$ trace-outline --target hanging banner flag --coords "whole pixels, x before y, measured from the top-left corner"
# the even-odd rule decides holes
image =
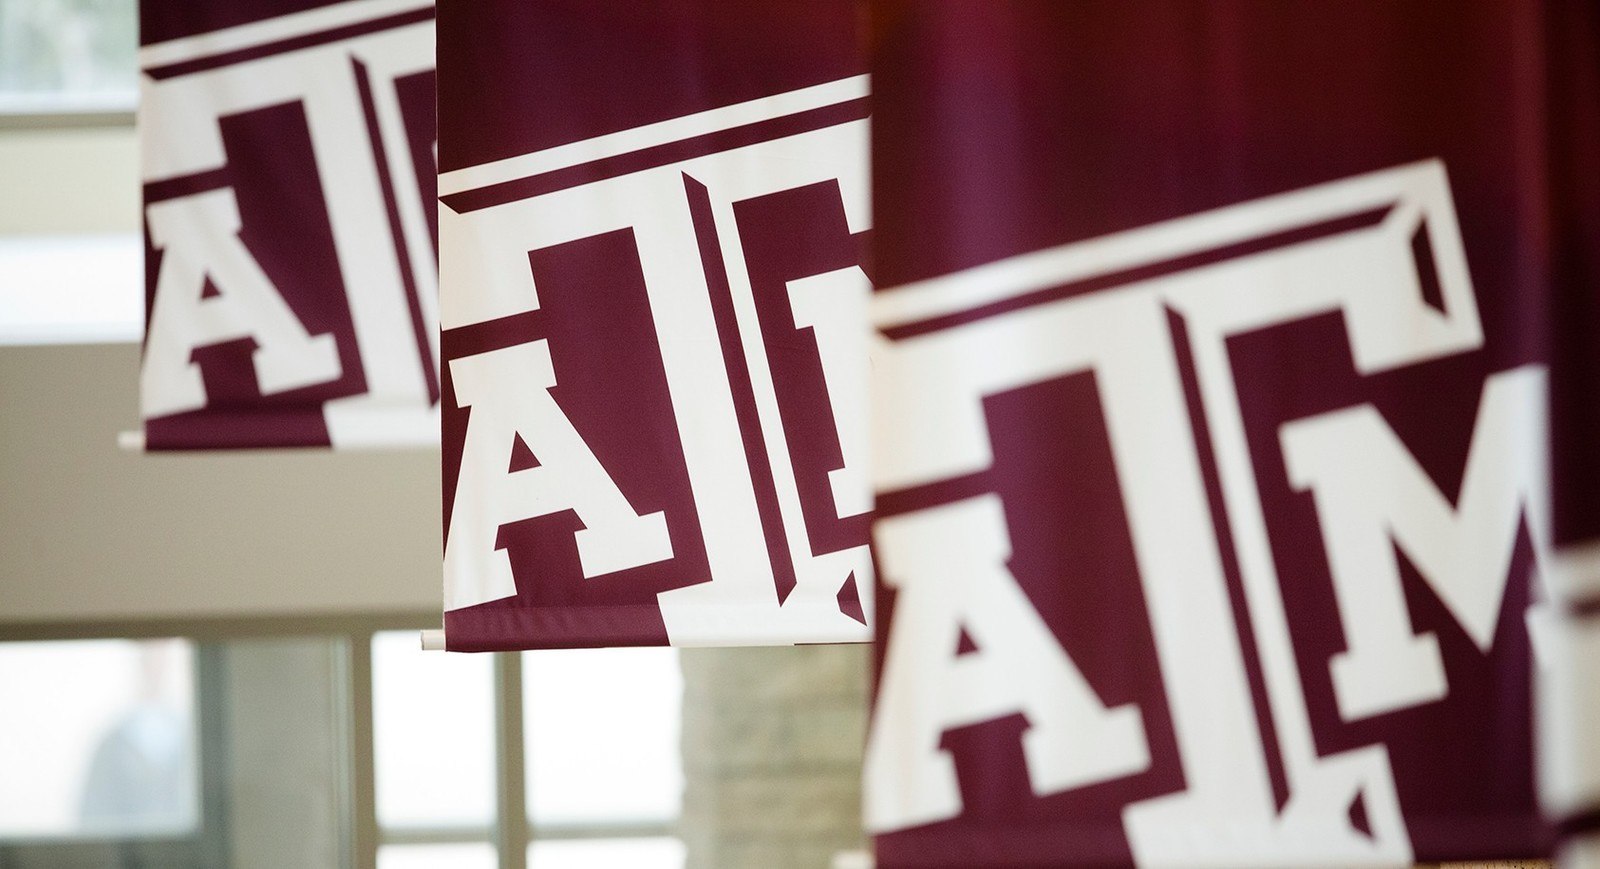
[[[871,498],[866,469],[866,302],[871,289],[860,255],[868,229],[866,82],[853,0],[748,3],[741,0],[447,0],[440,4],[440,202],[446,644],[460,650],[612,645],[733,645],[866,641],[872,579],[866,544]]]
[[[1347,867],[1548,855],[1553,841],[1536,798],[1531,683],[1552,543],[1546,449],[1550,191],[1594,178],[1547,175],[1546,68],[1545,12],[1565,4],[1458,2],[1275,4],[874,1],[875,279],[871,316],[884,341],[873,367],[874,546],[880,574],[876,702],[866,753],[865,814],[881,868],[994,866]],[[1600,223],[1564,225],[1591,258]],[[1587,762],[1596,762],[1591,704]]]
[[[1541,760],[1546,810],[1561,826],[1560,866],[1600,869],[1600,446],[1600,232],[1600,7],[1588,2],[1550,3],[1544,34],[1549,55],[1542,66],[1546,91],[1543,197],[1547,259],[1543,264],[1552,289],[1551,426],[1554,560],[1549,582],[1552,604],[1546,629],[1551,637],[1538,689]]]
[[[331,445],[337,447],[429,445],[438,443],[437,327],[433,7],[429,0],[253,0],[219,3],[202,0],[150,0],[141,4],[141,99],[139,114],[146,229],[147,325],[141,375],[145,444],[150,450]]]

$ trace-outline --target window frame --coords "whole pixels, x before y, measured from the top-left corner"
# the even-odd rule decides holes
[[[528,869],[528,852],[536,841],[579,841],[589,839],[681,838],[677,819],[655,822],[556,824],[536,824],[529,815],[525,731],[526,702],[522,652],[486,653],[493,657],[495,782],[497,796],[494,823],[489,827],[383,827],[376,821],[375,800],[370,800],[372,838],[371,862],[357,862],[358,869],[376,868],[376,849],[386,845],[459,844],[489,843],[496,847],[498,869]],[[371,640],[375,632],[364,643],[365,662],[353,659],[357,673],[364,667],[367,696],[356,703],[366,708],[368,765],[372,766],[372,705]],[[365,783],[369,794],[375,792],[375,781]]]
[[[524,731],[526,709],[521,652],[490,653],[494,660],[494,721],[496,808],[493,822],[489,827],[381,828],[376,813],[372,640],[381,631],[419,631],[437,625],[438,613],[399,612],[367,615],[201,618],[82,623],[0,623],[0,643],[45,640],[183,638],[194,643],[201,788],[199,828],[189,836],[130,839],[98,837],[0,841],[0,865],[82,865],[73,858],[105,851],[136,855],[151,865],[197,868],[227,864],[229,847],[228,812],[207,811],[207,807],[225,805],[228,784],[226,710],[205,698],[222,696],[226,689],[225,644],[231,641],[282,638],[319,638],[337,644],[339,662],[331,687],[339,694],[339,736],[344,764],[343,863],[349,869],[376,869],[378,848],[386,845],[489,843],[496,847],[498,869],[528,869],[528,852],[535,841],[682,837],[678,820],[640,823],[536,825],[528,815]]]
[[[36,131],[73,129],[130,128],[135,125],[137,112],[134,107],[121,108],[112,106],[75,109],[56,108],[20,109],[6,105],[4,99],[0,97],[0,131]]]

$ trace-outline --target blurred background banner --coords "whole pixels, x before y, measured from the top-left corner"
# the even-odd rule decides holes
[[[1553,295],[1550,375],[1554,565],[1550,573],[1552,654],[1540,680],[1542,771],[1547,809],[1563,824],[1563,864],[1600,867],[1600,659],[1600,441],[1600,269],[1600,8],[1591,3],[1553,3],[1545,32],[1547,54],[1542,65],[1546,94],[1546,139],[1541,143],[1547,168],[1544,187],[1548,278]]]
[[[253,0],[221,4],[192,0],[154,0],[141,4],[139,127],[143,162],[147,320],[140,384],[146,446],[152,450],[329,445],[340,447],[435,445],[438,425],[433,6],[426,0]]]
[[[887,345],[874,363],[874,546],[880,572],[876,699],[866,755],[865,813],[881,867],[1056,865],[1364,866],[1549,855],[1557,836],[1541,815],[1535,759],[1534,672],[1581,678],[1572,656],[1600,653],[1592,639],[1556,631],[1547,437],[1552,292],[1567,295],[1594,325],[1596,65],[1593,3],[1082,3],[877,0],[872,16],[875,322]],[[1573,833],[1595,827],[1594,685],[1544,716],[1547,804]],[[1596,533],[1591,479],[1567,496],[1586,514],[1556,521],[1575,538]],[[1594,470],[1592,431],[1568,433],[1569,463]],[[1583,372],[1595,371],[1591,330],[1569,349]],[[1568,609],[1594,614],[1593,591]],[[1593,416],[1592,375],[1579,413]]]
[[[440,6],[440,197],[446,636],[450,649],[471,650],[602,645],[750,645],[866,641],[872,582],[866,542],[870,495],[866,476],[865,305],[871,287],[861,259],[868,223],[866,78],[855,3],[844,0],[749,3],[740,0],[553,0],[539,3],[448,0]]]

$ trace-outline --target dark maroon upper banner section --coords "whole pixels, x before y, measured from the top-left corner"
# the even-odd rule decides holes
[[[440,141],[440,170],[445,172],[864,73],[857,37],[858,19],[851,4],[794,0],[753,3],[746,0],[638,0],[629,3],[573,0],[509,3],[445,0],[439,4],[440,127],[452,132]]]
[[[1434,0],[1324,4],[1260,2],[1011,2],[995,4],[891,0],[873,3],[875,52],[874,162],[875,188],[893,207],[878,209],[880,287],[888,287],[1040,248],[1433,156],[1446,162],[1467,216],[1462,229],[1501,250],[1516,220],[1538,220],[1553,180],[1543,174],[1541,144],[1544,23],[1539,4]],[[1509,274],[1526,262],[1487,258],[1471,265]]]
[[[1562,180],[1550,189],[1550,278],[1554,293],[1553,322],[1558,324],[1551,361],[1553,533],[1558,544],[1600,541],[1600,451],[1594,447],[1600,429],[1600,352],[1594,337],[1600,334],[1600,4],[1574,2],[1561,4],[1549,17],[1546,28],[1551,55],[1546,64],[1549,174]]]
[[[1600,323],[1600,249],[1600,7],[1586,0],[1514,3],[1437,0],[1327,4],[1254,2],[1128,4],[1109,2],[983,4],[889,0],[871,4],[877,67],[892,73],[874,82],[874,183],[897,204],[878,213],[878,286],[888,287],[1047,246],[1365,171],[1437,156],[1450,168],[1476,279],[1508,287],[1550,287],[1555,321],[1552,369],[1554,536],[1559,543],[1600,537],[1600,452],[1589,446],[1600,427],[1600,403],[1592,398],[1600,367],[1591,339]],[[1549,250],[1512,249],[1507,241],[1518,226],[1539,227]],[[1541,342],[1536,325],[1525,325],[1525,338]]]
[[[149,2],[140,4],[140,41],[142,45],[150,45],[318,8],[329,5],[328,0],[227,0],[227,2],[193,3]]]

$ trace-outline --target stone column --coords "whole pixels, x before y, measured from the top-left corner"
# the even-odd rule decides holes
[[[827,869],[835,852],[865,848],[860,818],[860,779],[865,730],[869,647],[860,645],[730,649],[684,649],[681,653],[684,681],[682,746],[686,782],[681,834],[688,847],[688,869]]]

